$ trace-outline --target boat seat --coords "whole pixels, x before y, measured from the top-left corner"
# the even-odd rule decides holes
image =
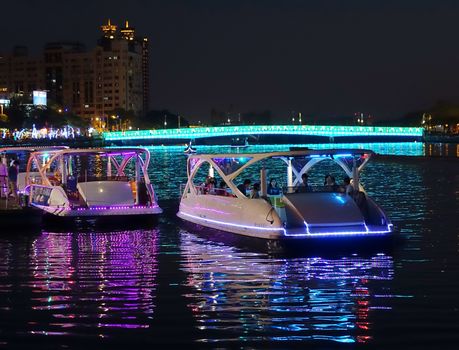
[[[135,203],[130,184],[128,182],[110,181],[95,181],[91,182],[81,182],[77,184],[78,191],[88,207],[99,206],[119,206],[134,205]]]

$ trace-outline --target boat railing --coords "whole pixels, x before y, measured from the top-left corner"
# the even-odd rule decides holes
[[[230,188],[222,188],[210,186],[200,185],[192,185],[194,186],[190,186],[195,190],[195,194],[200,195],[208,195],[227,196],[234,196]],[[182,184],[184,183],[180,184],[180,195],[182,196],[184,192],[186,187],[186,183]]]
[[[282,192],[286,194],[295,193],[299,193],[320,192],[343,193],[345,193],[345,187],[337,185],[316,185],[312,184],[307,186],[302,185],[292,186],[283,186],[282,188]]]
[[[84,175],[78,177],[78,182],[85,182],[104,181],[114,181],[127,182],[131,179],[127,176],[84,176]],[[142,183],[143,179],[141,179]]]

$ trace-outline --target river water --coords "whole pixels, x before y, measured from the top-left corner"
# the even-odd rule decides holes
[[[273,252],[239,242],[233,235],[207,236],[205,230],[197,232],[188,229],[175,217],[180,183],[186,179],[186,158],[181,147],[151,147],[153,159],[150,169],[164,212],[152,226],[128,231],[121,225],[114,231],[94,231],[90,229],[30,234],[2,231],[0,238],[0,348],[48,349],[149,347],[176,344],[190,348],[311,348],[458,349],[459,342],[459,147],[430,146],[411,144],[346,145],[370,148],[379,153],[394,156],[379,156],[369,163],[361,176],[367,192],[384,208],[400,233],[392,248],[366,251],[359,248],[341,253],[321,250],[304,253]],[[288,146],[252,146],[245,151],[254,152],[284,149]],[[198,151],[215,153],[234,152],[229,147],[203,147]]]

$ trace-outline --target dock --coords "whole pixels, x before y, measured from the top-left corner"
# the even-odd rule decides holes
[[[0,232],[1,234],[5,233],[5,229],[9,229],[10,233],[12,228],[18,229],[22,231],[39,231],[41,227],[42,217],[42,212],[36,209],[28,207],[23,208],[17,204],[17,202],[12,198],[7,200],[4,198],[0,198]]]

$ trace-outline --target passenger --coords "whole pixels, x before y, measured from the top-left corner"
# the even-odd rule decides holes
[[[245,179],[243,183],[237,186],[238,190],[246,196],[247,196],[247,190],[249,189],[251,182],[251,180],[249,179]]]
[[[7,197],[8,193],[8,185],[7,181],[8,173],[7,161],[6,157],[2,157],[0,163],[0,198]]]
[[[328,173],[325,177],[324,185],[326,191],[334,192],[338,190],[338,186],[337,185],[334,177],[329,174]]]
[[[311,192],[313,191],[311,186],[308,183],[308,179],[309,177],[307,173],[303,173],[302,176],[302,181],[298,186],[296,189],[296,192]]]
[[[228,196],[230,194],[227,191],[228,186],[227,186],[226,182],[222,180],[220,183],[220,184],[219,188],[215,189],[215,194],[218,195],[224,196]]]
[[[204,183],[200,186],[201,194],[208,194],[211,187],[211,178],[210,176],[206,176]]]
[[[11,165],[8,169],[8,177],[9,187],[10,191],[8,195],[12,195],[13,198],[17,201],[18,201],[18,194],[17,181],[19,170],[19,162],[18,160],[14,160]]]
[[[208,195],[209,194],[215,194],[216,183],[215,178],[211,177],[210,176],[209,182],[207,188]]]
[[[366,196],[364,192],[360,191],[354,191],[354,193],[353,197],[355,202],[361,211],[364,217],[364,218],[368,218],[368,206]]]
[[[267,194],[270,195],[279,195],[280,193],[280,189],[277,184],[277,181],[273,178],[271,178],[269,184],[268,183]]]
[[[255,183],[253,186],[250,196],[251,199],[256,199],[260,198],[260,194],[259,193],[260,189],[260,185],[259,183]]]
[[[352,196],[354,192],[353,186],[351,184],[351,179],[347,176],[345,176],[343,180],[343,184],[342,189],[343,187],[343,192],[348,195]]]

